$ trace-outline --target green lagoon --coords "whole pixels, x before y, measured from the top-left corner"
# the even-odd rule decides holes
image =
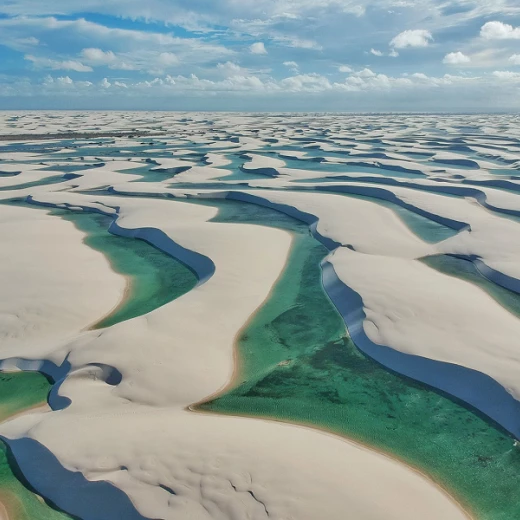
[[[361,353],[349,338],[342,319],[328,298],[322,286],[320,263],[329,252],[310,235],[306,226],[278,212],[241,202],[219,201],[206,203],[220,208],[216,221],[253,223],[278,227],[291,231],[295,236],[292,252],[285,270],[275,286],[271,296],[241,332],[237,344],[239,367],[234,387],[212,400],[200,405],[198,409],[226,414],[256,416],[309,425],[350,438],[392,455],[417,468],[444,487],[481,520],[510,520],[520,517],[520,449],[511,437],[473,411],[426,386],[391,372]]]
[[[520,317],[520,295],[494,283],[481,274],[472,262],[467,260],[448,255],[433,255],[420,259],[423,263],[447,275],[454,276],[471,283],[477,286],[485,291],[503,307],[516,316]]]
[[[18,477],[18,470],[16,464],[9,455],[9,450],[4,443],[0,441],[0,502],[4,505],[11,520],[70,520],[72,517],[55,509],[44,502],[41,498],[26,487]],[[0,421],[4,421],[13,415],[30,409],[46,402],[52,384],[43,374],[36,372],[5,372],[0,374]]]
[[[86,234],[85,243],[90,247],[103,253],[109,261],[114,271],[127,277],[129,285],[126,297],[114,311],[94,325],[96,329],[108,327],[115,324],[150,312],[170,302],[191,290],[199,282],[195,273],[184,264],[161,251],[143,240],[117,236],[109,233],[108,229],[113,219],[103,214],[88,212],[73,212],[65,210],[55,210],[54,213],[69,221]]]

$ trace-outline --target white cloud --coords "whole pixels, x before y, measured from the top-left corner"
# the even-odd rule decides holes
[[[222,27],[234,19],[260,19],[271,24],[315,19],[319,16],[324,21],[356,22],[353,16],[370,16],[372,9],[368,10],[369,6],[377,9],[382,13],[390,10],[398,12],[401,18],[422,19],[427,14],[430,22],[446,26],[446,22],[442,7],[447,6],[460,6],[469,8],[449,15],[452,26],[459,21],[479,17],[500,13],[504,16],[518,13],[518,3],[514,0],[455,0],[440,2],[436,0],[376,0],[372,2],[365,0],[253,0],[244,1],[230,0],[201,1],[185,0],[151,0],[144,2],[133,0],[85,0],[78,2],[67,0],[12,0],[1,2],[0,12],[13,16],[44,16],[51,12],[69,16],[84,12],[97,13],[130,19],[153,20],[181,26],[190,30],[210,30],[212,26]],[[323,28],[326,32],[329,24],[323,24]]]
[[[289,32],[284,24],[278,29],[281,19],[286,16],[278,16],[272,19],[253,19],[249,18],[243,19],[232,19],[229,25],[232,30],[240,34],[251,36],[260,39],[268,39],[273,42],[291,47],[312,50],[321,50],[322,46],[315,41],[299,35],[297,30]],[[300,22],[299,18],[294,18]]]
[[[111,96],[115,99],[131,99],[135,100],[144,96],[152,96],[158,99],[171,99],[175,96],[190,97],[216,96],[220,94],[227,94],[275,99],[281,100],[280,96],[298,94],[326,95],[328,100],[332,94],[344,99],[351,93],[358,95],[376,96],[380,93],[395,95],[399,99],[431,97],[434,91],[438,92],[437,99],[459,100],[462,107],[465,101],[476,95],[483,100],[492,92],[503,92],[510,100],[514,100],[520,81],[520,74],[508,71],[499,71],[478,77],[470,77],[463,75],[428,76],[423,73],[398,76],[379,74],[369,69],[364,69],[349,75],[343,82],[331,82],[328,77],[316,73],[296,75],[279,80],[268,78],[261,78],[247,72],[216,80],[202,78],[194,74],[156,77],[150,80],[130,81],[117,81],[107,78],[94,84],[87,81],[75,81],[68,76],[56,78],[48,76],[37,84],[26,78],[21,78],[16,82],[0,86],[0,96],[58,96],[62,95],[96,99],[100,96]],[[372,100],[376,97],[364,97],[365,100]],[[356,101],[362,98],[354,97]]]
[[[513,81],[520,80],[520,73],[508,71],[494,71],[493,74],[495,77],[505,81]]]
[[[24,59],[33,63],[35,67],[40,68],[47,68],[55,70],[70,70],[78,72],[91,72],[93,69],[89,66],[87,66],[82,63],[78,61],[72,60],[68,60],[60,61],[42,57],[38,57],[31,55],[25,55]]]
[[[367,78],[376,76],[376,75],[373,71],[368,68],[366,68],[362,70],[353,74],[353,76],[364,78]]]
[[[15,39],[18,44],[32,46],[36,46],[40,43],[38,39],[32,36],[28,37]]]
[[[154,52],[139,51],[122,53],[116,55],[112,50],[104,51],[98,48],[84,48],[80,54],[81,58],[90,65],[95,66],[107,66],[111,69],[118,70],[141,70],[150,72],[152,74],[162,74],[166,70],[178,65],[180,60],[176,54],[171,52],[162,52],[158,54]]]
[[[240,66],[237,64],[233,62],[228,61],[224,63],[218,63],[216,68],[227,73],[238,73],[242,70]]]
[[[97,49],[91,57],[104,62],[112,69],[136,69],[131,56],[139,56],[139,70],[147,70],[148,62],[157,60],[157,56],[163,52],[175,54],[181,62],[188,62],[192,64],[207,63],[224,57],[229,58],[237,53],[217,42],[209,41],[201,37],[181,38],[169,33],[164,33],[131,29],[114,28],[80,18],[75,20],[64,20],[53,17],[35,18],[25,16],[14,18],[0,18],[0,43],[8,42],[12,47],[15,39],[29,34],[43,42],[41,46],[49,53],[61,54],[68,49],[68,45],[73,48],[77,43],[90,42],[90,49]],[[119,60],[109,63],[112,58],[113,53]],[[101,50],[107,48],[111,51]],[[105,56],[100,55],[104,52]]]
[[[280,85],[285,91],[308,92],[321,92],[333,88],[328,79],[318,74],[301,74],[303,75],[298,75],[281,80]]]
[[[297,62],[293,61],[287,61],[283,62],[283,65],[287,67],[292,73],[297,74],[299,73],[299,66]]]
[[[391,40],[390,45],[392,47],[395,49],[400,49],[410,47],[427,47],[433,39],[432,35],[429,31],[421,29],[415,30],[407,30],[399,34]]]
[[[459,51],[455,52],[453,52],[446,54],[443,60],[443,64],[453,65],[466,64],[471,62],[471,58],[468,56]]]
[[[96,65],[107,65],[112,63],[116,61],[116,55],[111,51],[104,51],[100,49],[96,48],[86,48],[81,51],[80,55],[84,60]]]
[[[48,74],[43,80],[40,85],[36,86],[39,94],[42,86],[44,90],[43,93],[70,92],[73,90],[81,89],[85,89],[93,86],[93,83],[89,81],[74,81],[68,76],[54,78]]]
[[[405,59],[408,48],[434,46],[433,37],[440,42],[431,51],[425,52],[419,70],[431,71],[442,67],[441,60],[459,71],[478,70],[482,78],[475,82],[475,91],[491,80],[498,84],[500,79],[490,73],[497,69],[520,70],[520,51],[503,39],[514,37],[520,24],[514,16],[514,8],[520,13],[520,0],[447,0],[443,3],[468,4],[472,9],[461,13],[445,14],[441,5],[434,0],[328,0],[220,0],[213,2],[186,0],[150,0],[146,3],[129,0],[83,0],[82,6],[69,0],[49,0],[45,2],[30,0],[0,1],[0,12],[19,9],[18,17],[0,16],[0,44],[12,47],[20,45],[20,56],[27,54],[39,62],[26,62],[25,68],[40,68],[56,76],[70,75],[74,80],[74,89],[82,89],[108,96],[140,96],[147,88],[152,97],[136,101],[136,107],[152,104],[156,92],[203,92],[210,93],[239,91],[244,94],[280,92],[285,90],[307,92],[410,88],[440,88],[458,81],[449,76],[436,78],[413,74],[413,64]],[[483,33],[503,40],[496,43],[481,39],[470,42],[470,48],[460,42],[469,36],[463,31],[456,35],[456,27],[471,27],[478,33],[482,25]],[[147,16],[151,19],[177,21],[181,25],[200,28],[199,32],[188,34],[167,24],[151,24],[143,31],[144,24],[135,22]],[[78,75],[68,70],[96,70],[91,87],[78,86]],[[96,23],[79,18],[81,11],[102,14]],[[7,85],[18,72],[10,66],[1,82]],[[487,20],[505,20],[513,25],[497,23],[501,29],[483,23]],[[442,30],[450,27],[451,43],[441,41]],[[125,17],[125,28],[110,17],[115,14]],[[430,97],[418,93],[422,103],[430,104]],[[103,89],[100,83],[105,76],[111,87]],[[377,62],[385,63],[384,74],[379,74]],[[479,54],[491,49],[495,54],[480,58]],[[364,14],[361,6],[367,6],[364,20],[353,16]],[[260,53],[269,53],[263,56],[254,54],[255,45]],[[372,69],[361,70],[366,64],[373,64]],[[459,49],[472,58],[466,61]],[[35,85],[33,70],[28,76]],[[115,70],[134,71],[116,74]],[[403,94],[404,104],[409,98]]]
[[[250,51],[252,54],[263,55],[267,54],[267,51],[263,42],[255,42],[249,47]]]
[[[274,41],[286,45],[290,47],[311,50],[322,50],[322,46],[317,43],[316,41],[298,37],[296,36],[290,36],[274,33],[270,36]]]
[[[398,78],[392,77],[382,74],[377,74],[368,69],[363,70],[348,77],[343,84],[335,84],[336,87],[344,90],[353,92],[370,91],[386,91],[397,88],[409,88],[414,86],[414,82],[407,78]]]
[[[57,83],[61,84],[62,85],[73,85],[74,82],[73,81],[70,77],[66,76],[64,77],[59,77],[56,79]]]
[[[484,39],[493,40],[516,39],[520,39],[520,27],[516,27],[516,28],[511,25],[503,23],[499,21],[491,21],[484,24],[481,28],[480,34]]]
[[[245,69],[244,69],[237,64],[229,61],[224,63],[218,63],[216,67],[218,72],[224,77],[231,77],[239,75],[245,75],[249,72]]]
[[[365,15],[366,11],[366,7],[362,5],[358,4],[357,5],[349,6],[348,5],[343,8],[343,12],[348,13],[350,13],[358,17]]]
[[[163,52],[159,54],[158,59],[158,63],[166,67],[170,67],[171,66],[176,65],[180,62],[176,54],[169,52]]]
[[[144,66],[142,69],[140,65],[136,64],[129,63],[124,61],[122,61],[110,66],[110,68],[118,70],[130,71],[139,70],[144,70]]]

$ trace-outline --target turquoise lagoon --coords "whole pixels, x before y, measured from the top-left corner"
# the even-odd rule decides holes
[[[444,487],[481,520],[509,520],[520,517],[520,451],[510,436],[473,410],[424,385],[391,372],[361,353],[349,338],[342,319],[328,298],[322,286],[320,263],[329,252],[309,234],[307,227],[276,211],[235,201],[204,202],[220,208],[215,221],[242,222],[280,227],[294,233],[294,244],[286,267],[269,298],[241,332],[237,340],[238,370],[233,386],[212,400],[199,405],[199,409],[218,413],[261,417],[308,425],[336,433],[385,452],[419,469]]]

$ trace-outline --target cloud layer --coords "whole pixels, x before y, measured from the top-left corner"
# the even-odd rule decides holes
[[[520,6],[516,0],[468,0],[399,2],[392,0],[254,0],[207,2],[200,0],[150,0],[145,3],[134,0],[85,0],[81,5],[65,0],[34,1],[15,0],[0,6],[0,97],[0,106],[25,105],[30,98],[60,101],[68,96],[95,107],[101,98],[106,103],[125,97],[138,107],[165,106],[157,97],[175,98],[179,92],[195,99],[205,92],[205,108],[225,109],[235,107],[256,109],[283,106],[289,94],[292,102],[313,110],[357,107],[361,98],[364,106],[394,110],[394,97],[408,98],[410,110],[430,109],[437,95],[440,111],[446,104],[465,108],[483,102],[482,109],[518,107],[518,87],[513,80],[520,69]],[[229,94],[234,101],[221,100]]]

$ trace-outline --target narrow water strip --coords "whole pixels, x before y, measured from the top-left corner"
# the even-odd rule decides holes
[[[86,245],[104,254],[109,261],[114,271],[126,277],[128,281],[128,289],[122,302],[107,316],[103,318],[91,327],[95,329],[104,328],[148,313],[178,298],[195,287],[198,281],[196,274],[187,266],[178,260],[151,245],[143,240],[113,235],[108,230],[113,221],[112,217],[92,212],[75,212],[67,210],[53,210],[53,214],[71,222],[80,230],[86,234],[84,241]]]
[[[24,481],[15,462],[10,454],[10,449],[0,440],[0,503],[10,520],[72,520],[70,516],[50,506],[38,495],[22,483]],[[38,372],[2,372],[0,376],[0,421],[5,421],[16,414],[29,411],[46,403],[48,394],[52,386],[52,382],[44,375]]]
[[[494,283],[480,273],[480,272],[471,261],[449,255],[432,255],[420,259],[420,261],[432,268],[444,274],[456,277],[469,282],[481,288],[498,303],[510,312],[520,318],[520,294],[514,292]]]

